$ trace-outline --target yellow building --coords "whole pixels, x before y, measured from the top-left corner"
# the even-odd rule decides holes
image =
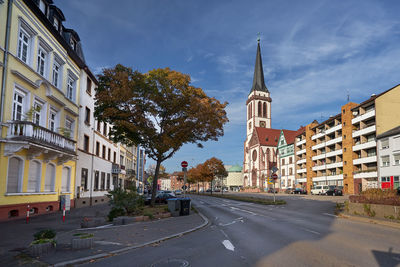
[[[79,36],[74,30],[65,28],[62,23],[65,19],[61,10],[54,6],[52,0],[16,0],[12,1],[0,1],[0,22],[1,32],[0,37],[1,53],[5,52],[8,56],[7,60],[2,59],[5,77],[2,81],[2,101],[0,119],[1,123],[0,150],[0,220],[25,217],[28,204],[32,215],[45,213],[60,209],[60,199],[65,200],[66,206],[73,205],[76,159],[76,144],[78,117],[79,78],[81,70],[85,67]]]

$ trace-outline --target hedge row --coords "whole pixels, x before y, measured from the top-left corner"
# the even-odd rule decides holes
[[[378,189],[370,189],[363,191],[360,195],[350,196],[349,198],[350,202],[355,203],[377,204],[388,205],[400,206],[400,196],[398,195],[397,194],[397,190],[385,189],[386,190]]]

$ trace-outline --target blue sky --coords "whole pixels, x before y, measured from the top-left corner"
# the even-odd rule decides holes
[[[265,79],[272,98],[272,127],[295,130],[315,119],[320,121],[338,113],[349,95],[351,101],[359,103],[369,98],[372,93],[378,94],[400,83],[400,20],[398,14],[400,7],[400,1],[349,1],[294,0],[290,1],[272,0],[268,1],[158,0],[133,1],[129,0],[110,1],[106,0],[55,0],[55,4],[63,11],[66,18],[64,25],[77,31],[81,39],[87,63],[94,73],[120,63],[143,72],[156,68],[168,67],[191,75],[194,86],[201,87],[210,96],[229,102],[227,110],[230,121],[225,128],[225,135],[216,142],[207,142],[203,149],[190,145],[184,145],[173,158],[164,162],[168,172],[179,170],[181,161],[186,159],[191,167],[215,155],[227,164],[242,164],[246,122],[245,114],[246,110],[245,103],[251,87],[256,53],[257,33],[260,32]]]

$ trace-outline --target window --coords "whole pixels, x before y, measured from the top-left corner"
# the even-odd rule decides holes
[[[55,183],[55,170],[56,170],[54,165],[52,164],[47,164],[46,171],[45,182],[45,186],[44,191],[50,192],[55,191],[55,187],[54,189]]]
[[[53,62],[52,77],[52,84],[56,87],[58,88],[60,78],[60,74],[61,64],[59,64],[56,60]]]
[[[71,169],[67,167],[63,167],[62,170],[62,176],[61,191],[64,192],[70,192],[70,179]]]
[[[37,57],[37,71],[40,75],[45,76],[46,72],[47,53],[40,45],[39,47]]]
[[[85,135],[84,134],[84,138],[83,147],[84,151],[89,152],[89,136]]]
[[[292,168],[289,168],[289,175],[290,175],[294,174],[291,172],[293,172]]]
[[[18,41],[18,49],[17,54],[18,58],[22,60],[23,62],[28,64],[30,44],[31,40],[31,36],[27,33],[27,31],[22,28],[20,28],[19,36]]]
[[[343,108],[342,113],[345,114],[345,109],[344,110]]]
[[[258,103],[258,116],[261,117],[262,115],[262,105],[260,100]]]
[[[88,169],[84,168],[82,168],[81,173],[81,188],[85,190],[89,189],[88,188]]]
[[[15,157],[10,157],[12,158],[9,158],[8,168],[7,185],[7,192],[10,193],[14,193],[21,192],[22,188],[22,180],[24,167],[23,166],[23,162],[24,161],[19,158]]]
[[[39,3],[39,8],[42,12],[42,13],[46,15],[46,5],[44,1],[45,0],[40,0]]]
[[[97,131],[100,132],[100,126],[101,122],[99,121],[97,121]]]
[[[344,134],[343,139],[346,139],[346,135],[345,136]]]
[[[105,160],[106,156],[106,147],[104,144],[102,147],[102,158],[104,158]]]
[[[384,139],[382,140],[381,141],[381,147],[382,149],[386,149],[389,148],[389,139]]]
[[[390,177],[381,177],[381,182],[390,182]]]
[[[110,179],[111,181],[110,174],[111,173],[107,173],[107,182],[106,189],[110,189],[110,181],[111,183]]]
[[[125,165],[124,162],[124,156],[120,155],[120,165]],[[255,150],[254,149],[254,151],[255,151]]]
[[[105,188],[105,172],[101,172],[101,190],[104,190]]]
[[[75,50],[76,46],[76,41],[72,38],[70,38],[70,45],[73,50]]]
[[[396,182],[398,183],[399,181],[399,176],[394,176],[393,178],[393,182],[397,183]]]
[[[59,28],[59,21],[55,16],[53,19],[53,25],[57,30],[58,32]]]
[[[76,81],[70,76],[68,76],[67,81],[67,98],[71,100],[72,101],[74,101],[75,97],[75,85]]]
[[[390,165],[390,161],[389,156],[383,156],[382,158],[381,156],[382,163],[382,167],[385,167]]]
[[[49,129],[54,132],[56,130],[57,126],[56,122],[57,116],[57,111],[55,111],[55,110],[51,108],[50,110],[49,117]]]
[[[29,165],[28,182],[27,192],[39,192],[40,190],[41,170],[41,163],[35,160],[31,160]]]
[[[112,149],[108,148],[108,160],[111,161],[111,150]]]
[[[23,108],[23,103],[25,95],[19,91],[16,90],[14,93],[13,104],[13,120],[17,120],[18,121],[22,120],[22,115],[24,111]]]
[[[282,169],[282,176],[285,176],[285,169]]]
[[[374,148],[370,148],[372,149],[368,149],[367,152],[368,157],[376,156],[376,149]]]
[[[40,125],[41,123],[41,116],[42,104],[35,100],[33,108],[33,113],[32,115],[33,119],[33,123],[37,125]]]
[[[107,136],[107,123],[104,122],[103,125],[103,135],[106,136]]]
[[[99,156],[100,154],[100,144],[97,140],[96,145],[96,156]]]
[[[67,137],[72,138],[74,135],[74,120],[72,118],[66,117],[65,126],[66,130],[67,128],[68,134],[67,132]]]
[[[87,106],[85,109],[85,120],[84,122],[88,125],[90,125],[90,115],[91,111]]]
[[[394,154],[394,165],[400,165],[400,154],[396,154],[395,156]]]
[[[282,159],[282,165],[285,165],[285,159]]]
[[[94,183],[95,181],[94,190],[98,190],[99,186],[99,171],[95,171],[95,176]]]
[[[116,163],[116,159],[117,155],[116,157],[116,152],[114,150],[114,163]]]
[[[291,156],[289,159],[289,164],[293,164],[292,163],[293,160]]]
[[[265,102],[263,104],[263,117],[265,117],[266,119],[267,115],[267,109],[266,111],[267,107],[267,106]]]
[[[91,90],[92,82],[90,78],[88,76],[87,79],[87,84],[86,91],[90,96],[91,94]]]

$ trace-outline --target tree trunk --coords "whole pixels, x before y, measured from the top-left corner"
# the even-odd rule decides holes
[[[200,193],[199,190],[199,182],[197,182],[197,187],[198,195]]]
[[[213,192],[213,179],[211,179],[211,196]]]
[[[152,194],[150,206],[154,207],[155,205],[155,200],[157,192],[158,179],[161,162],[161,159],[158,159],[156,165],[155,174],[154,174],[152,190]]]

